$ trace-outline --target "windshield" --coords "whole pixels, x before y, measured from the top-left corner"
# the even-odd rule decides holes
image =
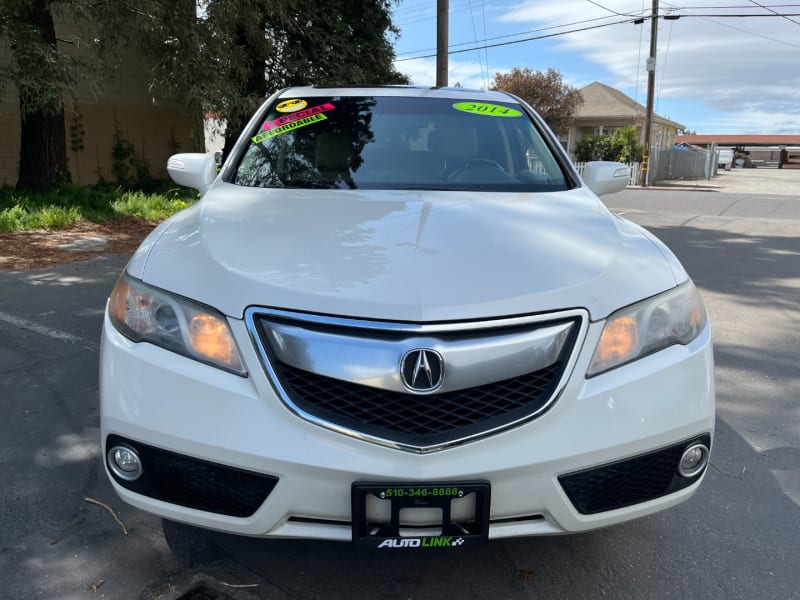
[[[236,170],[233,182],[243,186],[266,187],[365,189],[432,189],[518,191],[561,191],[570,187],[567,177],[531,118],[515,103],[481,103],[439,98],[398,97],[361,97],[341,96],[280,99],[270,108],[258,129],[250,133],[250,144]]]

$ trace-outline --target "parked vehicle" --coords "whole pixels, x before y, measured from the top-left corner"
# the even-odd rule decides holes
[[[734,153],[733,149],[725,148],[718,148],[718,168],[722,168],[727,171],[731,170],[732,166],[734,162]]]
[[[343,540],[382,549],[460,546],[493,538],[586,531],[644,516],[684,501],[696,491],[707,469],[714,427],[714,382],[710,326],[699,293],[674,255],[649,232],[609,211],[595,195],[622,190],[630,170],[619,163],[588,163],[581,180],[554,135],[529,105],[506,93],[402,87],[351,88],[303,87],[276,92],[256,113],[217,176],[212,155],[178,154],[167,165],[175,182],[201,190],[202,200],[158,226],[133,256],[111,294],[104,322],[100,369],[101,425],[105,464],[115,491],[128,503],[172,521],[245,535]]]

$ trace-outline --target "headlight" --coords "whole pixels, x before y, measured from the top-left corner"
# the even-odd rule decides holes
[[[193,359],[245,376],[246,372],[242,365],[240,356],[225,317],[215,310],[149,286],[123,273],[111,294],[109,305],[109,317],[114,326],[124,335],[135,342],[149,342]]]
[[[596,375],[676,344],[688,344],[702,332],[707,322],[707,312],[693,283],[689,282],[675,289],[618,311],[608,318],[586,376]]]

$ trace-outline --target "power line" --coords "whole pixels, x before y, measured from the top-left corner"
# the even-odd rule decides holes
[[[487,42],[487,32],[486,19],[485,4],[485,0],[481,0],[481,11],[483,30],[483,43],[486,44]],[[488,53],[488,49],[484,49],[484,60],[486,65],[487,77],[487,90],[489,86],[489,70]]]
[[[724,23],[706,17],[704,20],[741,32],[745,33],[770,41],[795,48],[800,48],[800,45],[795,44],[774,38],[745,29]]]
[[[639,80],[640,72],[641,58],[642,48],[642,44],[644,32],[644,28],[640,26],[639,30],[640,34],[639,39],[639,46],[637,58],[637,66],[635,94],[635,99],[638,103],[639,99],[639,95],[638,97],[640,78]],[[645,0],[642,0],[642,14],[645,10]]]
[[[658,111],[660,103],[660,98],[663,91],[663,83],[668,60],[672,34],[674,21],[670,21],[669,30],[666,48],[664,55],[664,58],[661,64],[661,76],[658,85],[658,90],[656,96],[656,106],[655,110]]]
[[[800,22],[796,21],[792,19],[788,16],[781,15],[777,12],[771,8],[758,3],[753,0],[749,0],[751,3],[772,13],[779,16],[783,16],[787,20],[795,24],[800,25]]]
[[[619,21],[560,32],[505,42],[501,42],[493,44],[489,44],[472,48],[453,50],[448,51],[448,54],[456,54],[478,50],[486,48],[491,48],[511,45],[528,41],[550,38],[566,34],[590,30],[619,24],[633,22],[629,19],[624,21]],[[425,58],[436,57],[436,54],[430,54],[411,57],[395,59],[395,62],[400,62]]]
[[[720,10],[731,9],[750,10],[754,10],[757,6],[729,5],[719,5],[697,6],[683,6],[671,5],[672,8],[678,10]],[[793,3],[795,4],[775,4],[768,6],[763,6],[763,8],[795,8],[800,7],[800,4]]]
[[[481,52],[478,52],[478,60],[481,72],[481,76],[484,82],[485,87],[488,89],[488,62],[484,72],[484,63],[481,56]],[[470,17],[472,25],[473,34],[476,46],[477,46],[478,42],[478,37],[474,14],[472,4],[472,0],[468,0],[469,4],[470,13]]]
[[[591,30],[626,23],[633,23],[634,19],[630,18],[623,20],[543,35],[496,43],[455,50],[449,50],[447,54],[457,54],[491,48],[506,46],[531,41],[546,39],[579,32]],[[766,18],[800,16],[800,13],[789,13],[785,14],[693,14],[689,15],[683,14],[679,15],[673,14],[669,16],[673,19],[688,18],[747,18],[768,17]],[[436,54],[426,54],[412,57],[398,58],[394,62],[401,62],[426,58],[436,57]],[[800,46],[751,32],[747,32],[769,40],[794,47]],[[554,26],[535,31],[557,28],[565,26]],[[468,43],[459,45],[467,45],[472,43]]]
[[[587,2],[611,13],[618,16],[634,16],[625,13],[621,13],[611,9],[594,1],[595,0],[586,0]]]
[[[550,26],[509,34],[486,38],[483,42],[514,37],[528,34],[574,26],[592,22],[608,20],[613,17],[608,16],[592,18],[565,24]],[[403,52],[396,55],[403,56],[410,54],[414,54],[418,52],[424,52],[435,51],[436,47]],[[461,46],[466,46],[475,43],[470,41],[450,45],[450,48],[455,48]]]
[[[776,13],[772,14],[733,14],[729,13],[717,14],[712,13],[708,14],[701,13],[697,14],[691,14],[671,15],[677,18],[711,17],[716,18],[768,18],[781,17],[785,18],[790,17],[796,17],[800,16],[800,12],[796,13]],[[745,7],[737,7],[740,8],[747,8]]]
[[[795,48],[800,48],[800,45],[794,44],[745,29],[717,21],[711,18],[705,18],[704,16],[703,20],[731,29],[780,44]],[[677,11],[682,8],[668,2],[664,2]]]

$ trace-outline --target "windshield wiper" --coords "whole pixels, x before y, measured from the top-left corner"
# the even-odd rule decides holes
[[[399,190],[426,191],[463,191],[463,188],[460,188],[443,185],[433,185],[427,184],[423,185],[417,184],[411,184],[407,185],[393,185],[389,187],[380,189]]]
[[[303,181],[292,182],[288,182],[277,185],[269,186],[275,188],[298,189],[331,189],[334,187],[329,183],[325,182]]]

